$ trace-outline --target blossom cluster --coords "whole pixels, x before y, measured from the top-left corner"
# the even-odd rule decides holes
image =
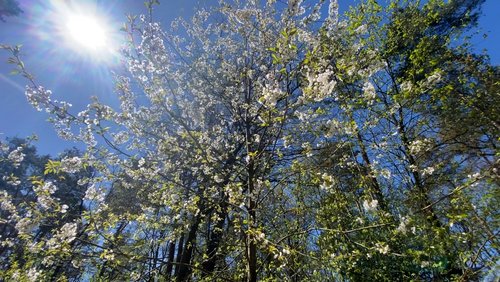
[[[24,159],[25,155],[22,151],[23,151],[23,147],[17,147],[15,150],[11,151],[8,155],[8,159],[12,162],[15,167],[18,167]]]

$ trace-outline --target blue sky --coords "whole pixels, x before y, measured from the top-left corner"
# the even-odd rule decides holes
[[[27,67],[36,77],[38,82],[54,92],[54,98],[67,101],[73,104],[75,111],[83,108],[90,100],[90,96],[98,96],[103,103],[116,104],[117,98],[113,91],[111,71],[121,72],[118,60],[99,61],[88,55],[83,55],[67,44],[56,34],[51,12],[53,8],[50,0],[20,0],[21,7],[25,12],[18,17],[8,17],[4,23],[0,22],[0,44],[23,44],[23,59]],[[26,137],[32,134],[39,135],[40,141],[36,144],[41,153],[57,154],[67,148],[78,144],[63,141],[57,136],[51,125],[46,121],[48,116],[44,113],[35,111],[27,102],[23,92],[26,82],[22,77],[9,75],[13,67],[6,63],[8,56],[7,52],[0,52],[0,138],[17,136]],[[498,16],[500,9],[500,0],[486,0],[480,20],[481,35],[486,32],[489,37],[476,36],[473,41],[478,51],[486,48],[493,64],[500,64],[500,20]],[[119,0],[85,1],[78,1],[96,9],[97,13],[107,21],[110,27],[117,31],[125,20],[125,14],[138,14],[146,12],[142,0]],[[211,5],[217,0],[163,0],[155,13],[166,26],[176,17],[188,17],[196,7]],[[344,10],[357,0],[339,0],[340,10]],[[115,32],[119,38],[119,32]]]

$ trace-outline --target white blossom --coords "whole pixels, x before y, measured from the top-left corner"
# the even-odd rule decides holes
[[[16,223],[15,227],[21,235],[22,234],[30,234],[37,226],[36,222],[33,221],[30,214],[27,215]]]
[[[380,171],[380,173],[384,178],[389,179],[391,178],[391,171],[387,169],[384,169]]]
[[[387,254],[388,253],[390,249],[388,245],[386,244],[381,243],[377,243],[375,244],[375,248],[379,253],[383,254]]]
[[[107,250],[104,252],[103,259],[109,261],[113,261],[115,259],[115,255],[113,251],[114,250]]]
[[[17,147],[17,148],[9,153],[8,158],[13,163],[15,167],[18,167],[23,160],[25,156],[26,155],[22,152],[23,148],[21,147]]]
[[[371,101],[375,99],[376,97],[376,92],[375,88],[371,82],[368,81],[364,83],[363,88],[363,96],[366,100]]]
[[[88,187],[88,188],[85,195],[84,200],[94,201],[99,202],[103,202],[105,198],[105,193],[101,189],[97,188],[95,184],[93,184]]]
[[[9,175],[11,176],[4,176],[3,175],[2,180],[6,181],[7,184],[14,186],[17,186],[22,183],[21,182],[19,178],[13,175]]]
[[[272,107],[274,107],[279,99],[284,95],[284,92],[276,85],[265,85],[267,86],[262,89],[262,96],[260,100],[262,103]]]
[[[423,144],[422,140],[416,140],[412,142],[411,141],[409,148],[411,153],[414,154],[419,153],[422,149],[424,142]]]
[[[360,25],[357,29],[356,27],[355,33],[360,34],[366,33],[367,31],[367,27],[364,23],[363,25]]]
[[[141,275],[139,272],[134,272],[136,271],[130,273],[130,278],[132,281],[136,281],[140,279]]]
[[[38,281],[40,275],[42,274],[42,270],[37,270],[36,267],[31,267],[28,271],[27,276],[30,282],[31,281]]]
[[[435,72],[427,78],[427,82],[429,85],[430,86],[440,83],[442,80],[443,79],[442,76],[441,72],[437,71],[438,72]]]
[[[43,110],[44,109],[49,112],[50,106],[50,101],[51,103],[50,97],[53,93],[49,90],[46,90],[43,86],[39,86],[36,88],[27,85],[26,89],[25,94],[29,103],[39,111]]]
[[[401,90],[405,92],[408,92],[412,90],[413,89],[413,85],[411,81],[405,81],[400,84],[400,86]]]
[[[402,217],[400,221],[400,223],[398,227],[397,226],[397,231],[398,231],[404,234],[407,232],[407,227],[409,223],[409,218],[407,217]]]
[[[475,179],[479,178],[480,174],[481,173],[477,172],[473,174],[469,174],[468,177],[470,179]]]
[[[61,170],[68,173],[75,173],[82,169],[82,162],[81,158],[74,156],[76,157],[65,157],[65,158],[61,160]]]
[[[78,269],[82,267],[83,265],[83,264],[82,260],[77,259],[73,259],[71,262],[71,263],[73,267]]]
[[[116,145],[121,145],[125,143],[129,140],[130,137],[128,133],[124,131],[120,131],[120,132],[112,134],[114,141]]]
[[[321,101],[331,95],[335,88],[337,83],[333,76],[333,71],[329,68],[319,73],[315,73],[306,68],[306,76],[309,84],[308,87],[310,90],[310,95],[313,100],[317,101]]]
[[[417,172],[418,171],[418,167],[415,165],[412,164],[408,166],[411,172]]]
[[[65,223],[52,238],[47,241],[47,246],[52,249],[53,248],[58,248],[62,246],[62,245],[66,243],[67,244],[71,243],[76,237],[77,228],[77,224],[75,223]]]
[[[363,203],[363,207],[367,212],[371,212],[376,210],[378,206],[378,200],[374,199],[369,201],[368,200],[364,200]]]
[[[37,198],[37,202],[40,206],[42,209],[46,210],[51,208],[55,203],[55,202],[53,199],[53,198],[46,194],[39,194]]]
[[[338,21],[338,8],[339,10],[338,1],[336,0],[330,0],[329,7],[328,5],[328,9],[327,24],[330,26],[336,24]]]
[[[323,181],[320,185],[320,187],[322,190],[329,191],[333,188],[335,183],[335,179],[330,175],[326,173],[325,173],[321,176],[323,180]]]
[[[52,193],[53,195],[57,189],[53,182],[49,181],[47,181],[42,185],[34,187],[33,189],[37,195],[37,202],[43,210],[44,209],[49,209],[55,205],[55,200],[51,197]]]
[[[0,192],[0,209],[7,211],[12,214],[15,214],[16,212],[16,208],[14,204],[12,203],[12,199],[11,197],[6,191],[2,190]]]
[[[215,175],[214,179],[216,183],[222,183],[224,180],[224,178],[217,174],[218,175]]]
[[[20,278],[22,277],[20,277],[21,275],[19,271],[20,270],[15,270],[11,277],[14,281],[18,281],[22,280]]]
[[[423,169],[422,174],[423,175],[431,175],[435,172],[435,168],[433,167],[427,167]]]
[[[69,205],[63,204],[61,207],[60,213],[61,212],[62,213],[66,213],[69,207],[67,206]]]
[[[44,185],[34,187],[34,191],[39,195],[40,194],[48,194],[50,195],[55,193],[56,190],[57,192],[57,187],[52,181],[48,181],[43,184]]]
[[[9,145],[4,143],[0,142],[0,153],[7,153],[9,150]]]

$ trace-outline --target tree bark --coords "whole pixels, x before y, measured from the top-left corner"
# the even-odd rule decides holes
[[[371,161],[367,152],[366,147],[364,143],[363,138],[359,130],[357,123],[356,124],[356,136],[359,146],[362,158],[366,166],[366,174],[370,181],[372,188],[373,188],[372,197],[376,199],[379,204],[381,209],[388,212],[388,207],[384,197],[382,191],[381,187],[375,175],[373,170]],[[350,117],[353,122],[355,121],[350,113]]]
[[[171,278],[173,268],[173,264],[175,256],[175,249],[176,245],[175,241],[171,241],[169,244],[169,248],[168,259],[166,268],[165,272],[165,276],[167,279],[167,280]]]
[[[183,251],[180,262],[178,266],[179,270],[176,279],[178,281],[187,281],[192,271],[190,265],[192,257],[194,245],[196,244],[196,233],[197,233],[200,221],[200,217],[196,216],[186,239],[184,246]]]
[[[184,235],[183,233],[179,239],[179,240],[176,257],[175,259],[175,263],[174,276],[177,277],[179,273],[182,254],[183,253],[184,239]]]
[[[252,120],[248,109],[251,103],[252,87],[251,79],[247,77],[246,86],[247,86],[247,90],[245,99],[248,106],[245,112],[245,135],[247,156],[248,160],[247,169],[247,194],[248,200],[247,204],[248,216],[248,231],[250,231],[255,228],[256,220],[256,213],[255,209],[256,203],[254,199],[254,194],[255,188],[254,184],[255,170],[255,166],[253,154],[254,154],[252,146],[252,134],[251,130],[252,124]],[[247,273],[247,282],[257,282],[257,248],[251,231],[246,233]]]
[[[207,259],[202,263],[202,267],[204,271],[203,277],[205,277],[212,273],[215,269],[217,262],[218,257],[217,252],[219,248],[223,233],[222,234],[222,229],[224,226],[225,218],[227,214],[227,204],[223,203],[221,207],[221,211],[217,212],[218,216],[218,219],[216,223],[214,228],[210,231],[206,251]]]
[[[248,258],[247,271],[247,282],[256,282],[257,280],[256,273],[257,267],[256,244],[250,232],[247,235],[247,254]],[[248,225],[249,229],[253,229],[255,227],[256,217],[255,206],[255,202],[253,198],[254,188],[254,183],[253,179],[254,175],[254,166],[252,161],[251,161],[248,169],[249,173],[248,180],[248,195],[249,193],[248,202],[248,206],[249,220]]]

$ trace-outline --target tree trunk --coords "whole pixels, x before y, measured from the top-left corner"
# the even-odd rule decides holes
[[[257,267],[256,244],[252,234],[249,232],[247,234],[247,255],[248,259],[247,270],[247,282],[256,282],[257,280],[256,273]],[[249,230],[253,229],[255,226],[256,218],[255,205],[254,194],[254,183],[253,179],[254,175],[254,168],[253,161],[250,161],[248,168],[249,175],[248,176],[248,211],[249,215],[248,226]]]
[[[177,252],[175,260],[175,265],[174,276],[177,277],[179,273],[180,268],[181,258],[183,253],[184,239],[184,234],[182,234],[179,240]]]
[[[379,204],[381,209],[388,212],[388,207],[382,192],[381,187],[374,173],[370,159],[368,154],[361,134],[358,127],[356,122],[356,136],[359,146],[361,153],[362,159],[366,166],[366,174],[370,181],[373,190],[371,194],[373,198],[377,200]],[[350,115],[351,121],[355,122],[351,113]]]
[[[206,251],[207,259],[203,262],[202,267],[204,271],[203,277],[205,277],[212,273],[215,269],[218,257],[217,252],[223,235],[222,230],[224,226],[225,218],[227,214],[227,204],[224,202],[221,207],[221,211],[217,212],[218,216],[218,220],[216,223],[214,228],[210,231]]]
[[[190,266],[194,246],[196,243],[196,236],[200,221],[200,217],[196,216],[186,239],[184,246],[183,251],[180,262],[178,266],[179,270],[176,279],[178,281],[187,281],[192,270]]]
[[[255,209],[256,203],[254,199],[254,193],[255,189],[254,185],[255,169],[254,157],[252,156],[253,152],[252,143],[252,134],[251,130],[252,122],[249,111],[247,106],[245,113],[245,135],[247,156],[248,160],[247,169],[247,194],[248,200],[247,204],[248,214],[248,231],[255,229],[256,219],[256,213]],[[247,232],[246,236],[247,274],[247,282],[257,282],[257,258],[255,241],[253,238],[252,232]],[[247,76],[247,85],[246,102],[249,106],[251,104],[252,86],[251,80]]]
[[[165,274],[166,279],[169,280],[172,274],[174,258],[175,254],[175,249],[176,245],[175,241],[171,241],[169,244],[169,249],[167,265],[166,267]]]
[[[426,206],[430,207],[424,211],[433,224],[438,227],[441,227],[442,225],[439,219],[435,213],[428,195],[427,194],[427,189],[426,189],[418,171],[412,169],[412,175],[415,181],[415,185],[418,191],[420,197],[419,198],[421,208],[428,207]],[[410,143],[406,131],[404,124],[402,109],[400,107],[399,111],[398,132],[400,135],[404,150],[404,153],[408,160],[410,166],[417,168],[418,166],[417,162],[415,158],[410,151]]]

